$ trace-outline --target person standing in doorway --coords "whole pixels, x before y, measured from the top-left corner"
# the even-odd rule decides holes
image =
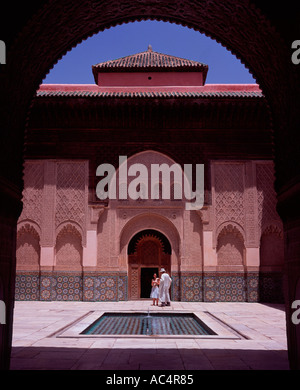
[[[151,284],[152,287],[150,296],[153,300],[153,306],[157,305],[158,307],[159,291],[159,284],[160,280],[157,277],[156,273],[154,273],[153,278]]]
[[[161,274],[160,278],[159,291],[159,298],[162,307],[166,306],[170,306],[170,296],[169,291],[171,284],[172,280],[171,278],[164,268],[161,268],[160,272]]]

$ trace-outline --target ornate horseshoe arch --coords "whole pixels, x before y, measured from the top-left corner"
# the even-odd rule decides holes
[[[167,238],[161,233],[157,231],[148,229],[137,233],[130,241],[128,248],[128,271],[129,283],[128,290],[130,299],[149,298],[150,294],[151,279],[154,273],[159,277],[159,271],[161,267],[165,268],[170,274],[171,268],[171,246]]]

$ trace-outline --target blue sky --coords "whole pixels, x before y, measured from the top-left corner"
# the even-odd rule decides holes
[[[182,26],[165,22],[151,21],[144,21],[120,25],[101,32],[84,41],[69,52],[59,61],[44,79],[43,83],[61,83],[94,84],[94,80],[92,75],[91,66],[98,63],[126,56],[147,50],[150,43],[154,51],[202,62],[209,65],[209,69],[206,83],[211,84],[219,83],[228,84],[255,83],[254,78],[240,61],[226,49],[215,41],[196,31]]]

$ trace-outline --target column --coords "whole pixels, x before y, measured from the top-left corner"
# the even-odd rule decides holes
[[[104,205],[89,205],[88,210],[87,226],[86,237],[86,244],[83,248],[83,301],[95,301],[97,280],[98,275],[97,270],[98,246],[98,238],[97,233],[98,221],[101,215],[104,211]]]
[[[51,161],[44,161],[44,180],[43,203],[42,215],[41,238],[41,243],[40,241],[41,249],[40,262],[41,270],[52,270],[54,265],[55,245],[55,205],[56,183],[56,163]]]
[[[13,314],[15,290],[16,258],[16,231],[17,221],[21,212],[22,207],[21,198],[21,190],[17,188],[2,177],[0,177],[0,300],[4,302],[6,311],[5,315],[6,319],[6,324],[0,324],[0,369],[9,369],[12,338],[13,322]]]
[[[258,210],[257,189],[255,164],[252,160],[245,163],[245,234],[246,232],[245,249],[245,297],[248,302],[259,302],[259,277],[260,255],[260,236],[258,218]]]
[[[278,212],[283,220],[284,228],[285,262],[285,269],[284,276],[285,286],[284,290],[285,295],[287,336],[288,344],[288,352],[291,369],[300,370],[300,324],[297,324],[292,321],[292,316],[295,310],[292,306],[293,302],[300,299],[300,214],[299,210],[300,188],[300,179],[287,189],[278,194]]]
[[[55,206],[56,184],[56,163],[51,161],[44,161],[44,184],[43,197],[42,214],[41,235],[40,248],[41,246],[40,259],[40,268],[41,272],[40,277],[40,300],[50,301],[54,299],[54,287],[53,270],[55,258]]]
[[[215,271],[217,266],[217,255],[216,248],[213,247],[213,232],[211,231],[203,231],[203,267],[204,271],[211,271],[209,270]]]
[[[93,230],[88,230],[86,236],[86,245],[83,249],[83,267],[96,267],[97,265],[97,229]]]

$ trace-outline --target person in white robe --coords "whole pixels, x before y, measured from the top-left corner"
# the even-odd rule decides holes
[[[171,277],[168,274],[164,268],[163,267],[160,271],[161,275],[160,277],[159,292],[159,299],[161,303],[161,306],[170,306],[170,296],[169,291],[172,281]]]

